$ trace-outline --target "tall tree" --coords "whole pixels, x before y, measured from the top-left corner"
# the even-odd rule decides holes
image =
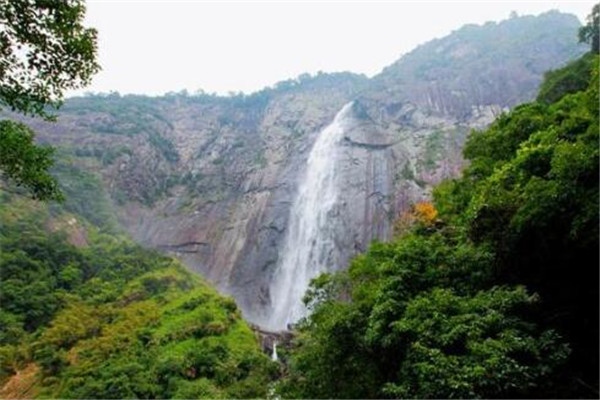
[[[38,116],[48,119],[53,118],[48,109],[57,109],[61,104],[65,90],[80,88],[90,83],[91,78],[100,68],[97,62],[97,31],[83,26],[85,6],[82,0],[0,0],[0,109],[5,108],[31,116]],[[52,150],[34,145],[33,132],[22,124],[2,119],[0,127],[0,169],[4,178],[28,189],[33,197],[39,199],[60,199],[61,195],[56,182],[47,171],[52,165]]]
[[[600,51],[600,2],[592,8],[592,12],[587,16],[587,23],[579,29],[579,42],[589,43],[591,46],[591,51],[597,55]]]

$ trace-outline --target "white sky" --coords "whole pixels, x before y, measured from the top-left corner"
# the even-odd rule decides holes
[[[86,24],[99,30],[99,60],[103,70],[95,76],[91,86],[73,93],[118,91],[122,94],[131,93],[158,94],[185,89],[191,92],[201,89],[222,94],[232,91],[249,93],[304,73],[349,71],[374,75],[419,44],[445,35],[467,23],[505,20],[513,9],[519,14],[537,14],[553,9],[576,14],[583,23],[595,1],[419,1],[317,1],[199,1],[165,1],[148,0],[126,1],[88,0]]]

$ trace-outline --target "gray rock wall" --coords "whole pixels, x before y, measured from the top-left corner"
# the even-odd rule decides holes
[[[352,74],[325,74],[282,83],[275,88],[242,98],[168,96],[157,98],[136,96],[69,99],[56,124],[28,120],[42,141],[62,147],[74,155],[72,162],[101,176],[122,227],[141,243],[175,255],[236,299],[248,320],[260,321],[269,302],[269,283],[275,269],[285,235],[290,208],[308,154],[320,130],[329,123],[344,104],[354,99],[351,122],[340,145],[341,197],[336,225],[336,264],[331,269],[345,268],[353,254],[364,251],[373,239],[388,240],[394,219],[415,201],[428,197],[431,186],[442,179],[457,175],[465,164],[460,152],[470,128],[482,129],[504,110],[533,98],[544,71],[562,65],[582,53],[583,48],[577,45],[576,33],[579,23],[574,16],[551,12],[538,17],[524,17],[482,26],[468,26],[416,49],[372,79]]]

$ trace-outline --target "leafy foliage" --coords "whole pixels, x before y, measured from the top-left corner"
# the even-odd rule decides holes
[[[29,189],[33,198],[38,199],[47,199],[62,200],[63,196],[54,177],[48,171],[54,162],[52,158],[54,151],[51,147],[35,146],[34,141],[34,132],[22,123],[4,120],[0,124],[0,170],[4,178],[8,179],[18,186]]]
[[[82,26],[86,8],[81,0],[55,1],[11,0],[1,0],[0,5],[0,54],[2,54],[2,69],[0,69],[0,105],[5,105],[16,111],[31,115],[47,116],[45,109],[46,105],[58,106],[64,91],[85,86],[99,69],[96,59],[96,30]]]
[[[348,271],[315,279],[305,298],[314,313],[299,324],[299,334],[289,359],[289,372],[277,388],[284,397],[401,398],[581,397],[597,395],[598,381],[598,190],[599,136],[598,113],[598,57],[589,55],[560,71],[548,74],[543,87],[550,88],[539,102],[522,105],[499,117],[486,131],[472,133],[463,152],[471,162],[461,178],[445,182],[434,190],[435,208],[425,203],[415,206],[392,243],[374,243],[367,253],[354,259]],[[569,82],[583,64],[591,73],[573,85]]]
[[[557,345],[558,339],[554,332],[547,331],[539,335],[514,312],[534,302],[534,297],[528,295],[523,288],[506,289],[497,288],[466,297],[456,296],[450,289],[434,289],[419,296],[410,301],[402,318],[392,324],[392,329],[412,344],[407,349],[399,371],[398,384],[391,383],[384,387],[384,393],[399,398],[456,398],[497,397],[499,392],[508,397],[518,396],[527,388],[535,389],[540,379],[547,375],[547,370],[564,361],[569,351],[566,345]]]
[[[580,28],[578,33],[580,42],[590,43],[591,48],[591,52],[597,54],[600,52],[600,2],[593,7],[591,14],[587,16],[587,24]]]
[[[544,81],[541,86],[537,97],[537,101],[549,104],[557,101],[564,95],[584,90],[588,87],[595,58],[591,53],[578,59],[563,68],[549,71],[544,75]]]
[[[48,1],[26,0],[0,0],[0,107],[8,107],[13,111],[32,116],[39,116],[49,119],[54,118],[46,112],[48,107],[59,108],[64,91],[85,86],[100,68],[96,60],[96,30],[82,26],[85,12],[83,0]],[[53,163],[52,157],[53,151],[48,147],[39,147],[34,144],[34,133],[23,124],[7,121],[0,121],[0,167],[5,179],[29,190],[33,199],[48,200],[63,200],[56,181],[48,172]]]

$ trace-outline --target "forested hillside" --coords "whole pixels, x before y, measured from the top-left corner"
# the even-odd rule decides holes
[[[201,278],[188,271],[176,260],[142,248],[117,232],[109,220],[102,220],[101,212],[95,225],[81,215],[102,210],[102,192],[94,178],[79,171],[77,176],[61,180],[63,190],[71,196],[65,206],[55,205],[50,207],[3,191],[0,200],[0,271],[0,305],[0,389],[0,397],[101,398],[245,398],[264,397],[278,369],[261,350],[255,335],[244,321],[234,301],[220,295]],[[69,184],[79,184],[73,191]]]
[[[460,178],[444,182],[435,188],[433,204],[421,203],[398,220],[396,238],[388,243],[374,243],[366,253],[354,259],[348,271],[316,278],[305,298],[314,313],[300,324],[298,340],[289,355],[289,373],[279,386],[284,397],[311,398],[515,398],[598,397],[598,156],[599,134],[598,111],[598,55],[590,54],[562,69],[548,73],[537,101],[519,106],[509,113],[501,115],[487,130],[471,132],[463,153],[470,163]]]

